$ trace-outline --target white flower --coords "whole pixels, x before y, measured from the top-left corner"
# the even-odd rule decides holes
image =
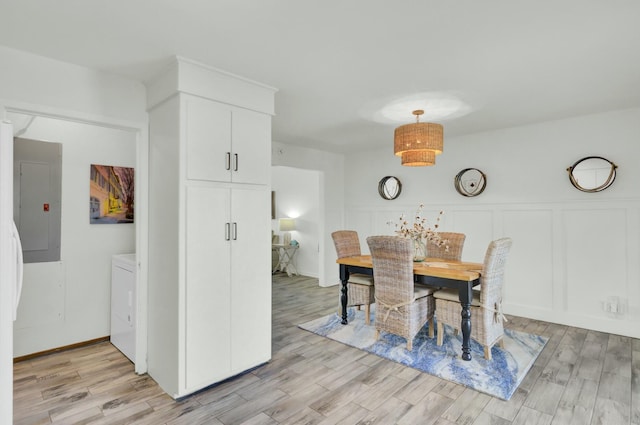
[[[448,252],[448,240],[443,240],[437,230],[439,226],[440,219],[444,212],[440,211],[432,228],[427,225],[427,218],[422,216],[422,211],[425,205],[421,203],[416,211],[413,223],[410,225],[403,213],[400,217],[398,222],[394,223],[390,221],[386,224],[394,224],[395,228],[395,233],[401,236],[415,240],[421,240],[423,239],[439,247],[444,246]]]

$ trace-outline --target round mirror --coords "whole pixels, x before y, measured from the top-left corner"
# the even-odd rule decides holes
[[[460,171],[456,176],[454,180],[454,184],[457,191],[462,195],[468,197],[473,197],[482,193],[486,186],[486,177],[483,172],[475,168],[467,168]]]
[[[614,182],[616,175],[616,171],[617,165],[610,161],[604,158],[596,156],[590,156],[581,159],[568,168],[569,178],[573,186],[582,191],[587,192],[599,192],[609,187]]]
[[[402,188],[401,183],[399,179],[393,176],[384,176],[380,181],[378,186],[378,190],[380,195],[383,199],[390,200],[396,199],[400,195]]]

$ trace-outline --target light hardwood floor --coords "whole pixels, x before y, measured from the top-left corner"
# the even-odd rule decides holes
[[[383,359],[299,329],[296,325],[337,310],[339,287],[319,288],[316,279],[278,274],[273,277],[273,358],[269,363],[248,373],[176,402],[160,390],[150,377],[134,375],[132,364],[109,343],[102,343],[17,363],[14,368],[14,424],[242,424],[249,425],[272,424],[450,424],[500,425],[513,424],[640,425],[640,340],[516,317],[509,317],[508,327],[549,336],[549,342],[511,400],[506,402]]]

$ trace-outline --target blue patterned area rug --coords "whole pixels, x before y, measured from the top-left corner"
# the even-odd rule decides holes
[[[436,376],[451,381],[504,400],[509,400],[544,347],[549,338],[506,329],[504,340],[504,349],[497,346],[492,347],[492,361],[484,360],[483,346],[471,339],[471,361],[462,361],[461,356],[462,334],[455,335],[450,327],[446,326],[443,346],[437,347],[435,338],[428,338],[428,324],[423,328],[414,339],[412,352],[406,351],[406,339],[381,331],[379,341],[375,340],[374,316],[375,310],[372,304],[371,325],[367,326],[364,322],[364,310],[348,309],[348,325],[342,325],[340,316],[333,314],[298,325],[303,329]]]

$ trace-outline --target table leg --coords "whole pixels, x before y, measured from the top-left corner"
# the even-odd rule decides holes
[[[341,290],[342,294],[341,297],[342,315],[342,319],[341,323],[343,324],[347,324],[348,323],[347,318],[347,299],[348,301],[347,289],[348,285],[346,280],[342,280],[342,286]]]
[[[459,298],[461,305],[461,329],[463,338],[462,349],[462,359],[466,361],[471,361],[470,346],[471,324],[471,313],[470,309],[472,298],[472,286],[470,281],[459,289]]]
[[[340,272],[341,286],[342,284],[341,291],[341,295],[342,319],[341,324],[348,324],[347,317],[347,313],[348,291],[348,270],[346,266],[340,264]]]

